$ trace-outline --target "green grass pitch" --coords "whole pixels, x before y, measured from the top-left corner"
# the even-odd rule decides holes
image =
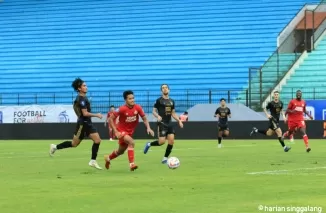
[[[326,184],[326,140],[310,140],[312,151],[306,154],[302,139],[296,139],[290,152],[284,153],[276,138],[272,140],[223,140],[223,149],[218,149],[216,141],[199,140],[189,141],[177,140],[171,156],[179,157],[182,166],[175,170],[170,170],[167,166],[160,163],[166,147],[152,147],[147,155],[141,153],[146,140],[137,140],[136,145],[136,162],[139,166],[138,170],[130,173],[128,160],[126,154],[113,161],[110,170],[97,170],[88,166],[90,158],[91,142],[87,139],[77,148],[58,151],[53,158],[48,156],[49,144],[61,141],[0,141],[0,212],[5,213],[143,213],[243,213],[272,212],[271,209],[258,210],[259,205],[270,207],[321,207],[326,212],[325,192]],[[117,143],[104,140],[101,145],[98,158],[100,165],[104,167],[103,155],[109,153],[117,147]]]

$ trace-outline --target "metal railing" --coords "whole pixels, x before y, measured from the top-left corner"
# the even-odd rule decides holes
[[[182,112],[197,104],[218,103],[221,98],[225,98],[228,103],[238,103],[240,102],[248,106],[248,91],[245,91],[246,94],[244,99],[239,99],[239,93],[244,91],[234,90],[179,90],[171,91],[170,97],[175,100],[178,112]],[[30,93],[0,94],[0,105],[6,106],[11,105],[43,105],[47,104],[51,105],[58,104],[73,104],[77,93],[71,92],[66,93]],[[87,96],[91,103],[92,111],[102,112],[103,113],[107,111],[110,105],[120,106],[124,104],[124,102],[121,91],[109,91],[111,92],[103,93],[89,92]],[[151,112],[156,99],[161,96],[160,91],[134,91],[135,95],[135,102],[141,105],[146,113]]]

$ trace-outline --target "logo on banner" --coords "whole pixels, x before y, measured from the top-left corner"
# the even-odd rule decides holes
[[[59,124],[60,123],[69,123],[69,116],[67,112],[65,111],[67,110],[63,111],[58,115]]]
[[[311,106],[306,106],[306,111],[312,116],[313,116],[314,119],[315,117],[315,108]],[[306,119],[310,118],[306,115],[304,115],[305,119]]]
[[[14,111],[14,115],[13,122],[16,123],[43,123],[44,121],[44,117],[46,117],[46,115],[45,110],[36,111],[32,111],[28,110],[29,111]]]

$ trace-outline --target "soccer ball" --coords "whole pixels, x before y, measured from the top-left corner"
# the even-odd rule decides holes
[[[178,158],[176,157],[170,157],[167,162],[168,167],[171,169],[175,169],[179,167],[180,166],[180,162]]]

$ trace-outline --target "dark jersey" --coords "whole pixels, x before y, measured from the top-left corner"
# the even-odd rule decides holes
[[[215,115],[219,115],[219,123],[223,125],[226,125],[228,121],[228,117],[231,113],[230,109],[227,107],[218,107],[216,110]]]
[[[169,123],[171,120],[172,111],[175,109],[175,104],[174,100],[170,98],[166,99],[165,99],[162,97],[161,97],[157,99],[154,105],[154,109],[155,107],[158,111],[158,114],[161,118],[162,116],[162,122],[167,123]]]
[[[91,108],[90,103],[87,97],[78,95],[75,100],[74,103],[73,107],[76,115],[78,118],[78,122],[80,123],[87,122],[91,122],[91,119],[92,118],[83,116],[82,111],[82,109],[87,109],[88,112],[91,112]]]
[[[280,116],[280,114],[283,108],[283,103],[282,101],[274,102],[276,101],[272,101],[267,104],[266,109],[270,111],[272,117],[276,119],[277,122],[279,122]]]

